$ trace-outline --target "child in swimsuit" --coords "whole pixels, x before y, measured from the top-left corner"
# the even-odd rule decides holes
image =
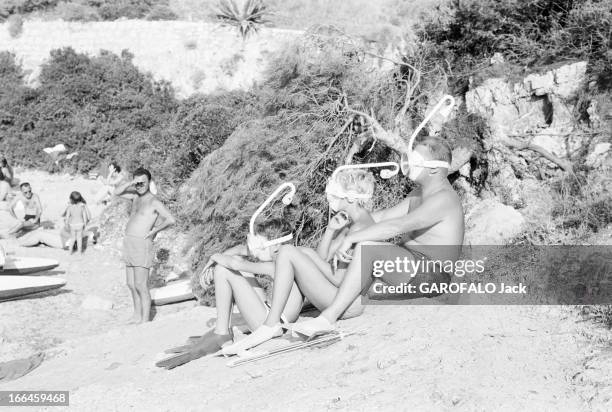
[[[68,240],[66,245],[72,254],[74,250],[75,241],[78,249],[82,253],[84,252],[82,242],[84,229],[89,220],[89,217],[85,200],[79,192],[74,191],[69,196],[70,203],[67,207],[64,213],[66,226],[70,229],[70,237]]]

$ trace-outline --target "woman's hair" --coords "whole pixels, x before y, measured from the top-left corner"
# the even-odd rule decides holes
[[[269,240],[276,239],[286,235],[290,233],[292,229],[290,225],[283,219],[277,218],[268,220],[264,223],[260,224],[255,228],[256,234],[266,237]]]
[[[78,191],[73,191],[70,195],[70,197],[69,197],[72,204],[76,204],[81,203],[86,204],[86,201]]]
[[[375,187],[375,179],[373,175],[370,171],[363,169],[343,169],[338,172],[335,177],[335,181],[339,183],[341,187],[345,190],[361,194],[365,194],[373,196]],[[371,204],[371,200],[361,199],[357,199],[358,203],[362,206],[367,208]]]
[[[113,166],[117,173],[120,173],[121,172],[121,168],[117,162],[114,161],[110,163],[110,166]]]
[[[7,168],[9,167],[8,162],[6,158],[2,158],[2,160],[0,162],[1,167],[5,167]]]

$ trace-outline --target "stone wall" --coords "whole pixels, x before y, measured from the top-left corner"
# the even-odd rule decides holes
[[[23,32],[15,39],[9,35],[6,24],[0,25],[0,51],[7,50],[15,53],[26,71],[28,83],[35,85],[42,64],[48,57],[51,50],[70,46],[79,52],[95,55],[102,49],[119,54],[126,49],[134,55],[134,64],[145,72],[150,72],[155,79],[169,80],[176,89],[178,97],[186,97],[196,92],[211,93],[218,89],[247,89],[262,78],[269,55],[283,47],[288,42],[303,34],[299,31],[263,28],[244,42],[235,28],[202,22],[121,20],[110,22],[92,22],[86,23],[55,21],[50,22],[36,21],[24,21]]]

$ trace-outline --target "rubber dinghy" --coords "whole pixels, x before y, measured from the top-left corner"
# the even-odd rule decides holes
[[[25,276],[19,275],[17,276],[0,276],[0,301],[3,300],[12,299],[46,291],[62,287],[67,283],[65,279],[47,276]]]
[[[185,279],[172,282],[165,286],[158,288],[151,289],[150,293],[153,304],[158,306],[190,300],[195,298],[192,291],[191,280],[189,279]]]
[[[7,275],[11,276],[16,275],[24,275],[46,271],[53,269],[59,266],[59,262],[55,260],[51,259],[27,257],[15,257],[11,256],[6,258],[6,261],[0,271],[0,275]]]

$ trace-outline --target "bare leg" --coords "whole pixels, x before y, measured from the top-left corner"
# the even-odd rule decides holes
[[[361,244],[357,244],[353,253],[353,258],[349,265],[344,278],[332,303],[326,309],[322,311],[321,315],[332,323],[338,320],[342,314],[360,294],[363,288],[372,283],[373,280],[370,272],[362,274],[361,267]]]
[[[318,265],[300,249],[293,246],[286,245],[281,247],[276,259],[272,304],[271,309],[263,325],[246,338],[228,347],[224,347],[223,352],[227,354],[235,354],[251,348],[275,337],[282,330],[280,324],[281,316],[287,305],[299,273],[299,277],[303,279],[307,277],[308,281],[303,282],[307,287],[301,291],[316,305],[327,306],[336,294],[336,288],[325,276]]]
[[[62,244],[62,240],[60,235],[55,232],[49,231],[45,231],[41,229],[29,233],[25,235],[19,239],[19,245],[25,247],[33,247],[38,245],[42,243],[50,247],[62,249],[65,245]]]
[[[135,278],[134,267],[126,267],[126,282],[132,296],[133,301],[134,313],[132,317],[128,323],[139,323],[141,320],[141,307],[140,298],[136,290],[135,283]]]
[[[139,267],[134,267],[134,281],[136,292],[140,299],[140,305],[139,309],[141,318],[140,319],[141,322],[147,322],[151,321],[150,316],[151,300],[150,293],[148,288],[149,268]]]
[[[77,247],[77,250],[82,253],[83,253],[83,232],[80,230],[76,231],[75,230],[75,235]]]

